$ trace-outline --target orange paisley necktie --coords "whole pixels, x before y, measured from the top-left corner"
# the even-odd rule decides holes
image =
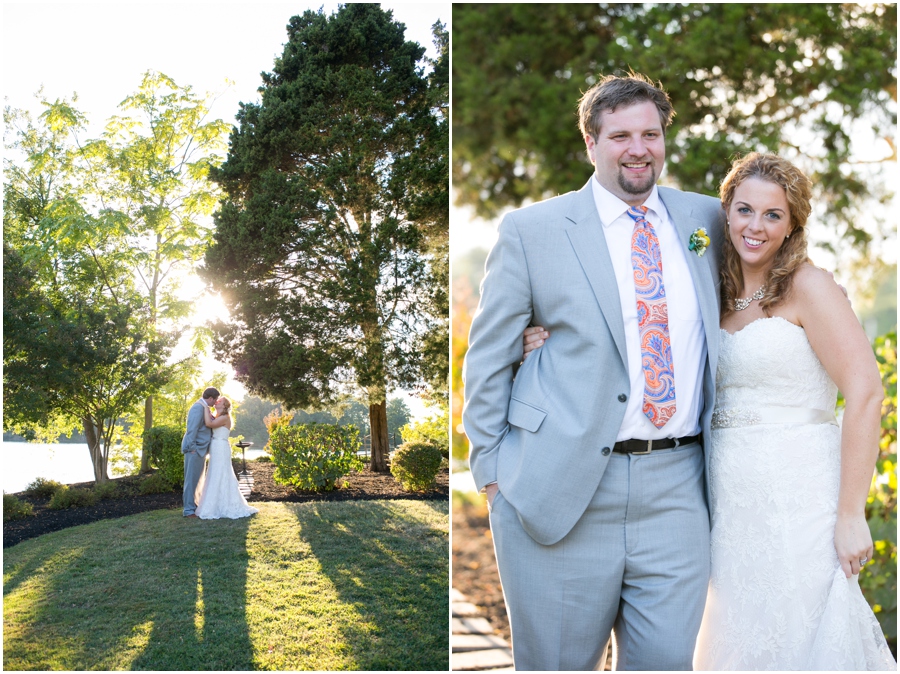
[[[662,428],[675,413],[676,409],[673,362],[668,325],[668,315],[659,242],[651,224],[645,217],[647,206],[630,207],[627,212],[635,223],[632,238],[631,254],[636,295],[642,366],[645,384],[642,411],[657,428]]]

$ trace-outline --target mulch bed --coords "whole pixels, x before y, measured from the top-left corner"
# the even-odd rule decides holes
[[[182,490],[161,494],[141,495],[137,493],[138,475],[112,479],[121,485],[126,494],[120,497],[102,501],[94,506],[54,510],[47,509],[47,500],[28,497],[20,493],[15,496],[34,505],[34,516],[3,523],[3,547],[7,548],[25,540],[66,528],[106,519],[126,516],[152,510],[182,507]],[[276,501],[291,502],[398,499],[419,500],[447,500],[449,496],[449,470],[439,470],[434,488],[423,493],[406,492],[390,473],[353,472],[341,487],[330,492],[318,492],[298,490],[275,483],[273,479],[274,463],[248,461],[248,469],[254,477],[253,489],[248,501]],[[94,486],[93,481],[69,486],[86,488]],[[233,460],[235,471],[240,472],[243,467],[240,460]]]
[[[452,510],[452,586],[463,594],[472,603],[481,609],[483,615],[490,623],[496,634],[509,641],[510,629],[493,548],[487,509],[484,504],[455,503]]]

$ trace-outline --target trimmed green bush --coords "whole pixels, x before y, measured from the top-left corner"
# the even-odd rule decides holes
[[[449,426],[449,413],[445,411],[434,415],[423,421],[407,424],[399,428],[404,443],[426,442],[435,445],[445,459],[449,459],[450,447],[448,430]]]
[[[111,481],[107,481],[99,484],[95,484],[92,489],[95,495],[101,500],[112,499],[118,497],[122,491],[119,484]]]
[[[76,507],[82,507],[95,505],[99,499],[92,489],[72,488],[64,485],[55,491],[47,507],[50,509],[64,509]]]
[[[438,447],[431,443],[425,442],[409,442],[400,446],[391,457],[391,473],[407,491],[422,491],[431,487],[443,458]]]
[[[63,485],[57,481],[44,478],[38,477],[29,484],[24,491],[25,494],[32,497],[49,499]]]
[[[173,484],[162,472],[155,472],[143,478],[139,484],[139,492],[143,495],[150,494],[167,493],[175,490],[177,485]]]
[[[175,486],[183,485],[184,465],[184,458],[180,448],[184,433],[181,428],[170,426],[154,426],[144,433],[143,441],[145,450],[149,453],[151,465],[156,468],[163,475],[170,485],[165,491],[169,491]]]
[[[329,491],[334,489],[337,480],[355,470],[361,470],[364,466],[357,456],[361,443],[356,426],[340,426],[328,424],[311,423],[293,426],[279,425],[272,427],[268,448],[276,465],[273,478],[276,482],[302,489]]]
[[[3,493],[3,521],[9,521],[22,519],[33,515],[33,507],[31,504],[21,500],[15,496]]]

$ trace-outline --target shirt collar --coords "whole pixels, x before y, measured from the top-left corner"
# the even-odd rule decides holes
[[[628,210],[629,205],[603,187],[594,175],[591,180],[595,204],[597,208],[599,216],[604,227],[608,227]],[[658,188],[655,184],[650,194],[643,205],[647,207],[648,211],[658,215],[662,213],[661,203],[658,192]]]

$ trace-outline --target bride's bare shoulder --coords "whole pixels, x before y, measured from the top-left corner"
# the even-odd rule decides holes
[[[802,293],[813,292],[818,292],[824,290],[839,290],[839,286],[834,279],[833,274],[810,263],[807,263],[798,268],[794,274],[793,282],[796,289]]]

